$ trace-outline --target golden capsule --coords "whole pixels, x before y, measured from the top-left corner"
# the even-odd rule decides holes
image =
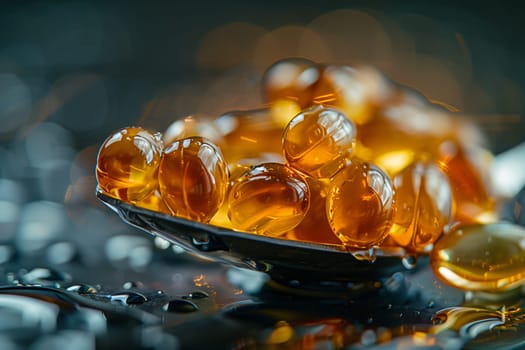
[[[98,152],[96,174],[99,188],[105,193],[119,199],[133,203],[149,196],[157,187],[157,176],[162,146],[159,135],[155,135],[140,127],[128,127],[116,132],[105,140]]]
[[[266,70],[263,76],[262,82],[265,99],[271,104],[277,103],[281,101],[293,101],[302,109],[311,105],[313,89],[320,75],[319,65],[309,60],[301,58],[286,58],[275,63]]]
[[[396,210],[392,226],[390,230],[390,235],[398,245],[406,247],[410,250],[421,252],[435,242],[443,232],[445,226],[451,222],[452,216],[452,196],[448,179],[437,166],[432,163],[416,161],[406,168],[393,178],[393,183],[396,194]]]
[[[392,100],[379,107],[368,122],[358,127],[359,142],[369,153],[366,157],[375,163],[388,162],[392,167],[392,160],[412,162],[410,156],[402,158],[397,156],[404,155],[427,153],[433,156],[440,142],[449,137],[454,131],[454,125],[449,114],[438,108],[431,107],[427,99],[413,91],[408,90],[401,92]],[[401,169],[410,163],[393,165],[397,169]]]
[[[310,206],[303,219],[295,228],[286,235],[287,238],[295,240],[313,242],[324,244],[341,244],[341,242],[334,233],[330,227],[326,213],[326,198],[328,190],[328,181],[319,180],[308,176],[306,179],[310,192]]]
[[[484,220],[492,221],[496,218],[495,209],[495,202],[493,196],[491,196],[490,183],[488,172],[491,157],[489,153],[483,149],[474,145],[474,147],[467,149],[459,142],[450,139],[440,144],[437,157],[439,166],[448,177],[450,182],[455,204],[455,220],[462,223],[467,223],[484,222]]]
[[[343,243],[350,248],[366,249],[378,244],[385,239],[391,226],[394,214],[394,192],[391,180],[385,173],[374,165],[358,160],[354,158],[332,178],[327,199],[327,217],[333,231]]]
[[[286,165],[277,163],[266,163],[253,167],[236,180],[229,193],[229,217],[233,227],[239,230],[271,236],[279,236],[292,229],[298,225],[304,217],[310,204],[310,193],[307,183],[296,171]]]
[[[343,167],[354,146],[356,133],[353,123],[341,112],[332,108],[328,108],[321,105],[317,105],[304,110],[292,119],[285,130],[283,136],[283,151],[289,165],[315,178],[330,178]]]
[[[189,116],[176,120],[170,124],[163,134],[163,140],[166,145],[178,139],[198,136],[208,139],[220,148],[223,146],[223,141],[221,133],[213,122],[213,120],[204,116]]]
[[[158,212],[171,215],[171,212],[165,203],[159,191],[155,189],[155,191],[145,198],[135,203],[135,206]]]
[[[493,224],[476,224],[457,227],[449,233],[444,235],[437,241],[431,254],[431,266],[436,276],[446,284],[465,290],[493,292],[503,292],[521,286],[525,281],[525,229],[520,226],[508,223],[497,223]]]
[[[212,216],[216,213],[224,199],[228,183],[228,169],[220,150],[212,142],[200,137],[191,137],[175,141],[166,147],[162,155],[159,170],[159,188],[163,199],[174,215],[202,222],[208,222]]]
[[[258,110],[234,111],[226,113],[217,118],[214,123],[216,128],[220,131],[223,136],[224,144],[221,149],[226,160],[229,164],[238,162],[240,159],[253,158],[257,158],[266,153],[281,153],[281,139],[283,128],[272,118],[271,111],[267,109],[260,109]]]

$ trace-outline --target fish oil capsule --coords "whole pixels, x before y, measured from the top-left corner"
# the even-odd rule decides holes
[[[98,152],[96,174],[99,188],[105,193],[121,200],[133,203],[142,200],[151,194],[157,187],[157,176],[162,146],[160,135],[152,133],[140,127],[128,127],[116,132],[105,140]]]
[[[283,135],[283,151],[289,165],[315,178],[330,178],[340,169],[344,166],[346,160],[352,151],[355,141],[356,132],[353,123],[341,112],[332,108],[328,108],[318,104],[303,111],[292,119],[286,128]]]
[[[201,116],[187,116],[187,117],[177,120],[171,123],[163,134],[163,141],[166,145],[178,139],[198,136],[208,139],[220,148],[222,147],[223,142],[221,132],[217,128],[212,119]]]
[[[229,217],[233,227],[239,230],[270,236],[279,236],[296,227],[304,217],[310,204],[310,191],[306,182],[296,171],[286,165],[277,163],[264,163],[251,168],[236,180],[229,193]]]
[[[365,67],[358,69],[347,66],[329,65],[322,68],[320,78],[313,90],[312,104],[322,104],[335,107],[343,111],[345,115],[358,125],[366,123],[369,119],[376,104],[381,103],[388,99],[393,92],[392,84],[378,72],[370,68]]]
[[[166,205],[159,191],[155,189],[155,191],[145,198],[135,203],[136,206],[139,207],[166,214],[171,215],[171,211],[169,209]]]
[[[465,290],[493,292],[503,292],[521,286],[525,281],[525,229],[520,226],[508,223],[495,223],[493,224],[474,224],[457,227],[447,234],[443,235],[436,243],[430,256],[431,260],[431,266],[436,276],[446,284]]]
[[[374,165],[353,158],[349,163],[332,178],[327,198],[327,217],[333,231],[346,247],[353,248],[366,249],[380,243],[387,236],[393,220],[394,212],[394,192],[391,180],[384,172]]]
[[[403,163],[396,165],[392,164],[392,160],[397,161],[406,161],[411,162],[413,154],[425,153],[433,155],[439,143],[451,135],[454,131],[454,125],[449,114],[436,107],[431,107],[427,100],[413,91],[406,90],[399,93],[395,99],[379,107],[369,121],[358,127],[359,143],[370,152],[368,159],[381,166],[386,163],[388,167],[399,170],[405,167],[410,163]]]
[[[208,222],[219,208],[224,199],[228,182],[228,169],[220,150],[211,142],[201,137],[192,137],[174,141],[166,147],[162,155],[159,168],[159,188],[163,199],[174,215],[202,222]]]
[[[433,163],[416,161],[403,170],[393,178],[393,183],[396,194],[396,210],[392,226],[390,230],[390,235],[398,245],[406,247],[410,250],[422,252],[438,239],[445,227],[452,220],[452,195],[446,175]]]
[[[315,179],[311,177],[305,177],[310,191],[310,206],[303,219],[295,228],[286,235],[286,238],[302,241],[314,242],[324,244],[341,244],[341,242],[333,232],[329,224],[326,214],[326,198],[328,190],[328,181]]]
[[[265,99],[271,104],[279,103],[281,101],[291,101],[297,104],[300,109],[306,108],[311,105],[313,89],[320,76],[320,69],[317,64],[309,60],[301,58],[287,58],[278,61],[269,67],[263,75],[262,83]]]
[[[264,153],[282,153],[282,146],[281,139],[283,128],[272,118],[271,111],[267,109],[257,109],[259,110],[235,111],[225,113],[215,120],[214,124],[221,133],[225,144],[220,148],[228,164],[235,163],[241,159],[252,158],[258,158]]]
[[[460,142],[452,140],[446,140],[438,148],[438,164],[449,179],[455,204],[455,220],[464,223],[487,222],[495,221],[496,217],[495,210],[495,202],[491,194],[487,170],[490,168],[491,156],[488,152],[479,147],[474,146],[470,150],[463,147]]]

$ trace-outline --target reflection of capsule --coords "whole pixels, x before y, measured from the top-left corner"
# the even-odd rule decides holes
[[[236,229],[271,236],[279,236],[296,227],[304,217],[310,204],[310,193],[307,183],[296,171],[286,165],[277,163],[264,163],[252,168],[236,179],[229,193],[229,216],[232,226]]]
[[[162,197],[169,208],[175,215],[202,222],[208,222],[217,211],[224,199],[228,183],[228,169],[220,150],[212,142],[200,137],[191,137],[175,141],[166,147],[162,155],[159,170],[159,186]]]
[[[327,216],[333,231],[344,244],[350,248],[369,248],[382,242],[388,234],[394,216],[394,190],[390,179],[382,170],[371,164],[353,158],[347,165],[332,178],[327,199]]]
[[[96,174],[99,187],[105,193],[124,201],[133,202],[139,201],[150,195],[157,187],[157,176],[162,144],[159,137],[139,127],[127,127],[115,133],[106,139],[98,151]]]

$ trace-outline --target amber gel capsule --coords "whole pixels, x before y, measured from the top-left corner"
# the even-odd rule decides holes
[[[253,167],[238,178],[231,189],[229,195],[229,216],[232,226],[236,229],[271,236],[279,236],[292,229],[298,225],[304,217],[309,207],[310,201],[310,194],[308,186],[304,179],[293,169],[283,164],[275,163],[265,163]]]
[[[343,114],[338,110],[318,105],[304,110],[290,121],[283,134],[283,151],[289,165],[315,178],[330,178],[345,165],[345,161],[350,154],[355,143],[356,132],[353,123]]]
[[[491,195],[490,182],[487,169],[490,169],[491,155],[482,148],[475,145],[471,149],[467,149],[458,142],[451,140],[447,140],[438,147],[438,163],[441,168],[449,179],[456,207],[455,218],[458,222],[467,223],[486,222],[487,219],[492,220],[496,217],[495,210],[495,203],[494,199]]]
[[[374,165],[358,160],[354,158],[340,171],[332,178],[327,199],[327,217],[333,231],[347,247],[363,249],[369,248],[381,242],[387,236],[392,223],[394,212],[394,192],[391,180],[383,171]]]
[[[281,140],[283,129],[273,118],[270,109],[259,109],[257,110],[231,111],[224,114],[217,118],[214,122],[214,127],[219,130],[222,136],[221,150],[228,164],[232,164],[237,162],[242,159],[251,158],[257,158],[266,153],[282,153]]]
[[[266,100],[271,104],[278,103],[284,101],[292,101],[297,104],[300,108],[306,108],[312,104],[313,92],[314,87],[320,76],[320,67],[315,63],[309,60],[302,58],[287,58],[282,60],[277,61],[266,70],[263,76],[262,83]]]
[[[201,137],[191,137],[175,141],[167,146],[163,152],[159,168],[159,188],[164,201],[174,215],[202,222],[208,222],[217,211],[224,199],[228,182],[228,169],[220,150],[211,142]]]
[[[450,187],[447,177],[435,164],[430,162],[416,161],[404,169],[394,177],[393,182],[396,195],[396,210],[392,227],[390,231],[390,235],[396,243],[411,250],[420,252],[436,241],[443,232],[444,228],[452,220],[452,196]]]
[[[128,127],[116,132],[105,140],[98,152],[96,174],[99,188],[105,193],[119,199],[133,203],[142,200],[151,194],[157,188],[157,176],[162,146],[160,135],[152,133],[140,127]]]
[[[523,285],[525,281],[525,229],[520,226],[508,223],[497,223],[493,224],[475,224],[458,227],[449,233],[444,235],[437,241],[431,254],[431,266],[436,276],[449,285],[465,290],[496,292],[506,291]]]
[[[300,224],[287,234],[286,237],[293,240],[313,242],[324,244],[341,244],[341,242],[332,230],[329,224],[326,213],[326,198],[328,190],[329,179],[325,179],[321,180],[310,177],[305,177],[310,190],[311,199],[309,208]]]

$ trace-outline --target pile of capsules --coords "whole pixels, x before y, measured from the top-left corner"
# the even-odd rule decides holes
[[[370,67],[352,68],[347,66],[319,64],[305,59],[290,58],[277,61],[265,71],[262,80],[265,107],[255,110],[230,112],[211,119],[189,117],[175,121],[164,133],[153,133],[140,127],[127,127],[108,137],[99,150],[96,172],[99,188],[105,194],[141,207],[188,219],[255,234],[328,244],[341,244],[353,251],[375,247],[401,247],[416,253],[427,252],[444,231],[456,223],[475,223],[495,217],[495,202],[489,187],[488,171],[491,158],[476,127],[410,89],[395,84]]]

